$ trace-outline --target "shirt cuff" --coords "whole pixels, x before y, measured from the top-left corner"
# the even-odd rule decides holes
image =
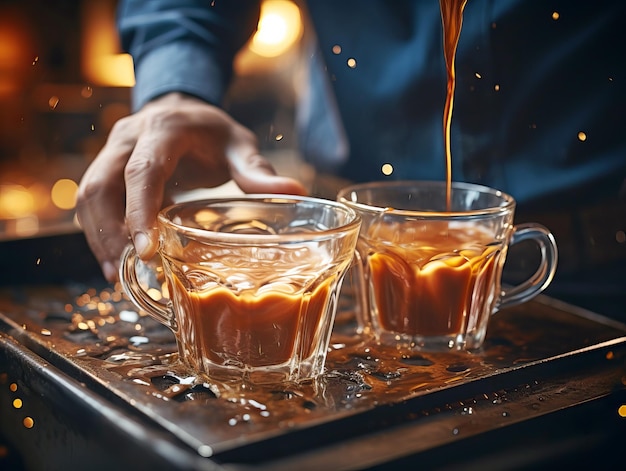
[[[135,66],[135,75],[136,83],[132,91],[132,111],[137,111],[149,101],[170,92],[180,92],[195,96],[208,102],[216,105],[221,102],[225,92],[226,82],[225,73],[205,46],[189,41],[176,41],[164,44],[142,56],[140,61]]]

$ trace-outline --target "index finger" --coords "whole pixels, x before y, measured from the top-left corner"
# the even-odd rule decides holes
[[[144,259],[150,258],[156,252],[158,237],[156,222],[157,215],[163,203],[166,181],[173,172],[180,158],[181,150],[176,139],[169,138],[166,133],[149,132],[141,135],[137,141],[124,170],[126,193],[126,222],[129,232],[139,256]]]

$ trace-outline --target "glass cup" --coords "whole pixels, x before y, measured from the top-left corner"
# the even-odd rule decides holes
[[[160,239],[157,267],[147,270],[154,276],[162,268],[168,299],[166,303],[154,301],[144,280],[147,266],[138,258],[132,244],[124,250],[119,277],[127,294],[138,307],[173,331],[177,340],[180,360],[194,371],[219,380],[241,380],[253,383],[276,383],[286,381],[303,381],[320,375],[323,370],[337,307],[338,294],[346,271],[353,259],[361,221],[354,210],[334,201],[305,197],[281,195],[249,195],[179,203],[162,210],[158,216]]]
[[[363,217],[357,249],[361,276],[360,306],[357,310],[360,327],[383,344],[418,350],[474,350],[483,345],[490,316],[501,309],[528,301],[546,288],[553,278],[557,264],[557,247],[553,236],[548,229],[537,223],[513,224],[515,201],[511,196],[495,189],[475,184],[452,182],[449,207],[446,182],[424,181],[394,181],[359,184],[341,189],[337,200],[356,210]],[[524,240],[530,240],[540,248],[541,259],[538,268],[529,278],[512,287],[503,287],[501,279],[508,248]]]

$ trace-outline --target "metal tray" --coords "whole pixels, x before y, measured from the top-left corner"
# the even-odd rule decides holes
[[[348,303],[339,313],[327,362],[327,373],[316,383],[276,388],[215,385],[189,374],[178,364],[174,337],[167,329],[136,310],[117,287],[105,283],[81,233],[0,242],[0,383],[4,383],[0,405],[8,410],[0,421],[5,434],[11,434],[29,464],[37,468],[40,460],[67,465],[78,456],[97,456],[102,469],[117,462],[167,465],[168,469],[294,469],[322,469],[364,469],[419,456],[440,461],[448,446],[466,446],[470,439],[622,391],[626,369],[626,325],[543,296],[493,316],[484,350],[474,353],[407,354],[365,342],[355,335]],[[41,417],[29,431],[24,425],[25,407],[15,408],[11,400],[26,396]],[[36,459],[28,454],[34,435],[46,451]],[[50,437],[62,429],[66,439]],[[143,450],[141,461],[133,451]]]

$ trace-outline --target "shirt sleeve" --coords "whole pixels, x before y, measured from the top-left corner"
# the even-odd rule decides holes
[[[122,0],[119,5],[117,19],[122,48],[133,57],[136,83],[132,95],[132,109],[138,110],[149,101],[168,92],[180,92],[192,95],[214,104],[220,105],[232,76],[232,63],[234,56],[256,30],[260,8],[258,0],[151,0]]]

